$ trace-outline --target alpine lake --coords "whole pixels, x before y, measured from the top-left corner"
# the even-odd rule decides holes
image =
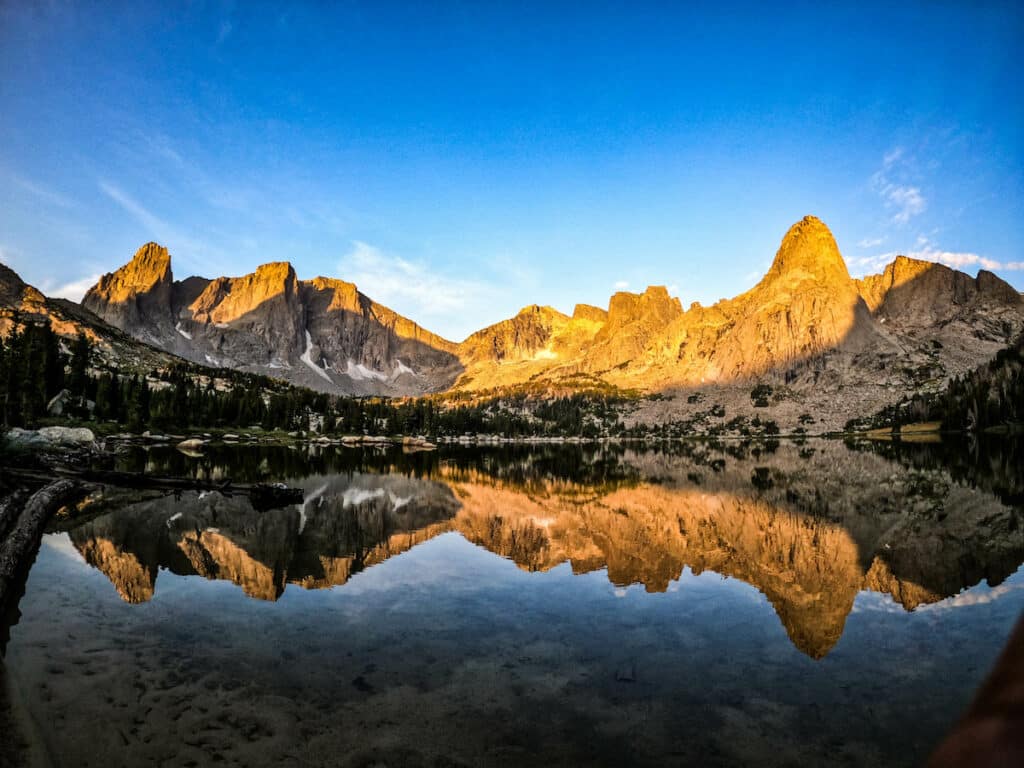
[[[0,684],[33,764],[60,766],[413,766],[918,765],[968,706],[1024,610],[1024,445],[1020,440],[902,443],[813,439],[750,442],[680,441],[652,444],[442,446],[438,451],[406,453],[400,448],[210,445],[194,456],[166,447],[125,449],[117,469],[216,480],[282,482],[305,489],[303,504],[259,511],[244,494],[110,490],[46,532],[12,623],[5,630]]]

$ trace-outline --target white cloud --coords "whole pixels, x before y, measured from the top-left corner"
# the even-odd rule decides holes
[[[858,247],[866,249],[876,247],[885,242],[886,238],[884,236],[879,238],[867,238],[863,239],[857,243]]]
[[[914,187],[894,185],[887,185],[883,192],[891,204],[897,209],[897,213],[892,216],[893,223],[905,224],[913,217],[923,212],[926,208],[926,201],[918,188]]]
[[[990,588],[978,587],[972,588],[937,603],[920,606],[917,610],[922,612],[929,611],[940,611],[989,604],[1013,592],[1024,588],[1021,584],[1004,584]]]
[[[493,315],[496,303],[500,305],[508,292],[489,282],[442,274],[426,264],[388,254],[367,243],[354,241],[352,251],[342,258],[339,268],[341,278],[355,283],[364,294],[434,331],[459,341],[478,327],[481,318]]]
[[[887,152],[883,157],[883,167],[887,169],[901,159],[904,153],[904,149],[898,146]]]
[[[80,302],[87,290],[94,285],[100,278],[100,274],[93,274],[63,284],[53,285],[47,282],[41,284],[40,289],[44,294],[50,297],[63,298],[76,302]]]
[[[906,176],[903,148],[898,147],[885,154],[883,158],[882,168],[872,176],[872,185],[885,201],[886,207],[895,211],[891,218],[892,223],[902,225],[908,223],[910,219],[924,212],[927,207],[927,202],[919,187],[911,185],[899,177]]]
[[[614,283],[613,289],[618,291],[625,290],[629,288],[629,281],[621,280]]]

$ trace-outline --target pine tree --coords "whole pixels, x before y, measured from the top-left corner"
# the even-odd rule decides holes
[[[68,388],[72,394],[84,396],[86,392],[91,344],[84,332],[79,332],[71,346],[71,353],[70,368],[68,376]]]

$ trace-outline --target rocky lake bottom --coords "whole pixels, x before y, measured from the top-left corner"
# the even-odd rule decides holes
[[[641,765],[917,765],[963,712],[1024,610],[1024,533],[1018,446],[861,446],[812,440],[802,444],[692,444],[653,450],[576,446],[504,449],[455,449],[410,456],[394,450],[211,448],[196,458],[165,449],[127,452],[122,467],[211,478],[282,480],[306,489],[304,504],[259,512],[242,496],[190,492],[172,495],[109,492],[46,534],[9,633],[0,675],[31,764],[65,766],[160,765],[397,766]]]

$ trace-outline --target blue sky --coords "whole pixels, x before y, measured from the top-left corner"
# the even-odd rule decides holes
[[[254,3],[106,4],[0,3],[0,258],[46,292],[74,297],[150,239],[170,247],[176,277],[244,274],[267,260],[291,260],[302,278],[323,274],[355,281],[369,296],[456,340],[533,302],[569,311],[577,301],[605,306],[612,291],[662,283],[685,302],[709,303],[749,288],[766,270],[788,226],[810,212],[829,224],[854,275],[874,271],[898,252],[954,264],[973,274],[984,264],[1024,290],[1024,100],[1019,76],[1024,10],[1012,3],[851,4],[822,11],[814,3],[771,11],[762,3],[693,11],[678,3],[572,3],[341,4],[287,9]]]

